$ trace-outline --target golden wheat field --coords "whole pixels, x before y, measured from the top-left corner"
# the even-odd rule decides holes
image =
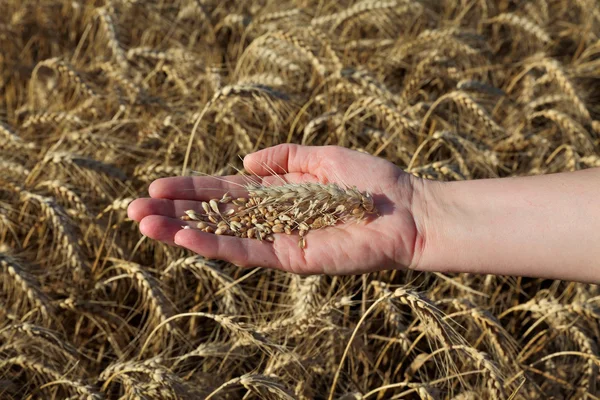
[[[153,179],[183,174],[183,169],[224,176],[242,167],[240,156],[279,143],[345,146],[385,158],[410,173],[433,180],[461,180],[554,173],[600,166],[600,4],[594,0],[341,0],[1,0],[0,15],[0,399],[599,399],[600,292],[595,285],[502,276],[432,274],[397,270],[348,277],[300,276],[261,268],[243,269],[144,238],[125,212],[131,200],[145,195]],[[185,153],[193,130],[189,160]]]

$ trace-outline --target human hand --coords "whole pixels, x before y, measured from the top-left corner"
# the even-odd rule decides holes
[[[298,247],[298,237],[294,235],[276,234],[274,243],[228,236],[219,236],[192,229],[182,229],[183,222],[179,218],[187,209],[202,211],[201,202],[220,197],[228,191],[235,197],[243,196],[245,191],[241,186],[248,183],[245,177],[239,175],[214,178],[209,176],[164,178],[154,181],[149,188],[150,198],[136,199],[128,208],[129,218],[140,222],[140,231],[148,237],[186,248],[208,258],[223,259],[240,266],[269,267],[300,274],[360,274],[384,269],[408,267],[412,264],[416,246],[421,240],[412,211],[415,184],[420,181],[389,162],[373,156],[336,146],[317,147],[283,144],[253,153],[244,157],[244,167],[265,185],[277,185],[281,178],[290,183],[313,182],[341,184],[369,192],[380,215],[356,223],[352,222],[310,231],[306,237],[307,245],[304,249]]]

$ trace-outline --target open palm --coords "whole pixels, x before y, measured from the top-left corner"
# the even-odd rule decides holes
[[[202,212],[201,202],[220,197],[227,191],[237,198],[246,194],[242,186],[248,182],[243,176],[211,177],[178,177],[158,179],[151,184],[149,190],[150,198],[138,199],[131,203],[128,210],[129,217],[140,222],[140,231],[151,238],[184,247],[208,258],[223,259],[240,266],[254,266],[275,268],[300,274],[356,274],[397,267],[405,267],[411,264],[415,245],[419,236],[411,208],[414,178],[385,160],[362,153],[335,146],[315,147],[284,144],[253,153],[245,157],[243,166],[266,185],[280,183],[282,179],[291,183],[309,182],[336,183],[351,186],[371,193],[380,215],[355,223],[347,223],[312,231],[306,237],[306,249],[298,248],[298,237],[294,235],[276,234],[273,243],[258,240],[216,235],[194,230],[182,230],[183,222],[178,218],[190,209]]]

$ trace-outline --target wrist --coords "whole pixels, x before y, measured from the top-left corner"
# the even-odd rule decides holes
[[[445,216],[448,211],[448,204],[445,204],[448,197],[446,191],[448,183],[423,179],[411,175],[412,196],[410,204],[411,213],[413,218],[415,230],[415,236],[411,261],[408,268],[421,271],[436,271],[441,267],[436,259],[436,254],[440,254],[440,248],[443,247],[443,223],[448,220]]]

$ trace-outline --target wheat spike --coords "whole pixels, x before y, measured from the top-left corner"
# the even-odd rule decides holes
[[[57,381],[71,390],[75,391],[77,395],[81,396],[80,398],[87,400],[99,400],[104,399],[102,395],[96,391],[94,387],[86,385],[77,380],[73,380],[65,379],[63,373],[58,371],[51,366],[34,360],[25,356],[22,355],[2,360],[0,360],[0,366],[5,367],[12,365],[18,366],[24,370],[29,371],[37,375],[48,378],[53,381]]]
[[[148,311],[151,319],[156,324],[163,323],[168,331],[174,331],[177,327],[168,319],[173,315],[172,306],[154,278],[138,264],[130,262],[125,262],[121,260],[115,264],[115,267],[122,270],[129,275],[137,287],[142,297],[142,304]]]
[[[0,158],[0,168],[6,173],[11,175],[20,180],[25,180],[31,171],[24,166],[20,163],[15,162],[7,160]]]
[[[53,308],[49,298],[42,290],[39,283],[16,258],[4,253],[0,253],[0,265],[3,270],[3,276],[8,275],[9,279],[13,281],[12,285],[9,281],[3,280],[3,285],[7,294],[13,291],[18,291],[22,292],[30,303],[38,308],[44,318],[48,318],[53,311]],[[18,308],[21,303],[17,294],[14,300],[13,307]]]
[[[88,263],[82,255],[82,251],[78,243],[77,236],[72,224],[63,208],[55,202],[53,198],[47,197],[28,191],[17,185],[14,185],[24,203],[33,202],[39,206],[44,215],[49,220],[51,228],[55,230],[58,241],[57,243],[59,252],[63,254],[65,261],[69,267],[73,269],[73,274],[76,280],[81,281],[90,272]]]
[[[126,54],[121,45],[118,39],[117,29],[114,22],[114,8],[110,7],[101,7],[96,10],[98,16],[101,22],[101,25],[105,33],[108,43],[108,44],[117,63],[122,70],[127,71],[129,67],[129,65]]]
[[[496,23],[505,24],[523,31],[540,41],[544,45],[550,43],[552,39],[543,29],[532,21],[525,17],[517,15],[513,13],[503,13],[494,17],[489,20],[490,23]]]
[[[539,66],[544,68],[552,81],[556,83],[563,93],[570,98],[573,104],[581,117],[588,121],[592,118],[585,104],[579,96],[577,91],[565,72],[561,66],[555,59],[543,58],[542,60],[534,62],[533,66]]]
[[[2,139],[0,142],[0,148],[9,147],[13,146],[19,148],[32,149],[36,147],[34,143],[30,142],[26,142],[19,136],[6,124],[0,121],[0,136]]]
[[[233,279],[223,271],[214,263],[199,256],[194,256],[177,260],[171,263],[162,273],[163,280],[168,277],[170,280],[175,279],[175,275],[179,269],[188,270],[192,272],[199,282],[203,282],[209,280],[216,283],[221,288],[220,292],[223,300],[224,311],[228,314],[233,315],[237,315],[239,310],[238,303],[241,301],[248,301],[246,294],[235,285]]]

